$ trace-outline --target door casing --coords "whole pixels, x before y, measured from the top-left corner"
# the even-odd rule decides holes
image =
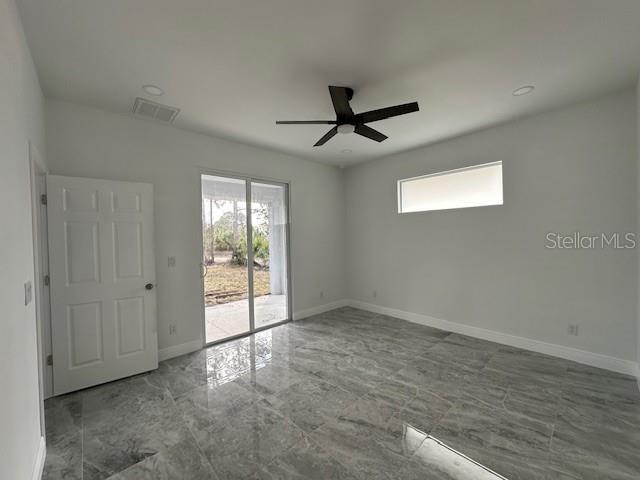
[[[39,396],[41,435],[45,437],[44,400],[52,396],[52,367],[47,365],[47,356],[50,352],[51,347],[50,326],[50,301],[48,287],[44,281],[44,276],[48,274],[48,261],[46,213],[46,205],[42,204],[42,195],[46,195],[46,178],[47,170],[41,155],[33,143],[29,142],[30,185],[34,273],[34,292],[36,319],[39,389]]]

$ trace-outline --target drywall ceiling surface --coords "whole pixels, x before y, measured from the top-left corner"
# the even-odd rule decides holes
[[[634,84],[640,67],[640,2],[636,0],[341,0],[233,0],[135,0],[17,0],[45,95],[123,113],[130,112],[134,99],[144,95],[140,86],[153,83],[166,91],[162,97],[147,97],[182,109],[175,126],[274,149],[335,165],[347,165],[405,150],[525,115],[563,105]],[[327,125],[275,126],[275,120],[334,119],[327,85],[351,86],[356,90],[352,105],[357,112],[418,100],[421,112],[370,124],[391,138],[380,144],[356,135],[338,135],[323,147],[311,147],[328,129]],[[532,95],[512,97],[514,88],[529,84],[537,86]]]

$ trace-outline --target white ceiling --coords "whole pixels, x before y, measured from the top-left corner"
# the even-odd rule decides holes
[[[141,90],[142,84],[156,84],[166,91],[159,101],[182,109],[175,123],[180,128],[226,137],[338,165],[346,165],[411,148],[634,84],[640,67],[640,0],[137,0],[18,0],[27,36],[46,95],[124,113],[130,112],[135,96],[146,96]],[[338,135],[322,147],[311,147],[327,130],[329,126],[275,126],[274,120],[335,119],[327,89],[329,84],[351,86],[356,90],[352,105],[356,112],[418,100],[421,112],[370,124],[391,138],[380,144],[356,135]],[[524,84],[535,84],[534,94],[513,98],[511,91]]]

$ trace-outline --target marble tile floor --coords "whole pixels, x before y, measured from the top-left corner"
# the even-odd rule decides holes
[[[466,337],[355,309],[343,308],[160,363],[158,370],[46,401],[47,456],[44,479],[192,479],[385,479],[458,480],[481,478],[471,466],[445,464],[452,456],[435,447],[442,444],[510,480],[532,479],[555,480],[602,479],[640,479],[640,394],[634,378],[527,351]]]

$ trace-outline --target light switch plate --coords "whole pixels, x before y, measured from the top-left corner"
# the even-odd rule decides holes
[[[175,267],[176,263],[176,258],[174,256],[170,256],[169,258],[168,256],[168,267]]]
[[[24,284],[24,298],[25,306],[29,305],[31,302],[33,298],[33,292],[32,283],[33,282],[29,281]]]

